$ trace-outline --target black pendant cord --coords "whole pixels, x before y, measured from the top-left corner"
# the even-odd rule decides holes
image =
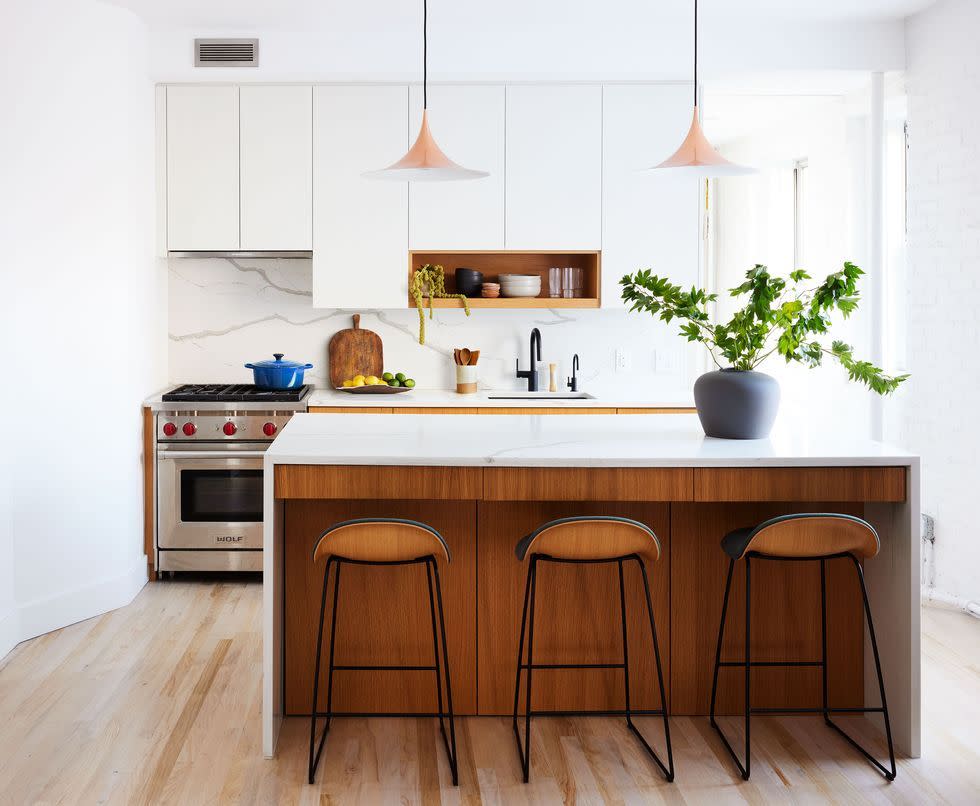
[[[427,0],[423,0],[423,110],[427,110]]]
[[[698,0],[694,0],[694,106],[698,107],[698,18]]]

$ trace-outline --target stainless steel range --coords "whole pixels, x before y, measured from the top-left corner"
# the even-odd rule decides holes
[[[310,385],[288,390],[265,390],[249,385],[184,385],[162,395],[162,408],[156,412],[157,491],[156,560],[157,571],[261,571],[263,530],[263,453],[296,411],[306,411]]]

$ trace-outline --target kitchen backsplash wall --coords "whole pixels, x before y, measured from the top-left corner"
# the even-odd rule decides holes
[[[606,390],[635,391],[637,398],[670,402],[689,402],[692,377],[700,371],[699,354],[680,341],[674,326],[666,326],[645,315],[612,310],[556,310],[506,311],[474,309],[467,318],[462,310],[435,310],[435,319],[426,319],[426,345],[418,345],[418,311],[361,309],[361,326],[377,332],[383,339],[386,369],[406,372],[422,388],[455,388],[452,348],[463,346],[480,349],[480,387],[484,389],[517,389],[525,382],[515,379],[515,358],[520,356],[522,370],[527,367],[529,331],[536,326],[542,331],[543,361],[559,363],[560,383],[570,372],[572,354],[580,354],[580,389],[601,395]],[[312,308],[312,266],[309,260],[205,258],[172,258],[169,262],[169,373],[171,382],[249,382],[252,376],[243,363],[270,357],[274,351],[315,364],[306,377],[319,388],[327,386],[327,341],[335,331],[351,326],[351,310]],[[630,368],[615,370],[616,349],[625,351]]]

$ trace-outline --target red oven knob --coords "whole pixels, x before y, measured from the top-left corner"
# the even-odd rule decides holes
[[[169,437],[173,436],[177,433],[177,429],[176,425],[170,422],[168,422],[163,425],[162,430],[165,436]]]
[[[196,433],[197,429],[196,425],[190,422],[188,422],[183,425],[182,430],[183,434],[188,437],[192,436]]]
[[[263,425],[263,433],[267,436],[272,437],[277,431],[277,427],[274,423],[268,422]]]
[[[223,426],[223,433],[227,436],[232,436],[237,433],[238,428],[235,423],[228,421]]]

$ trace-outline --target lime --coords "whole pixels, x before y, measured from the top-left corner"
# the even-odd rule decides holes
[[[396,379],[393,378],[388,381],[388,385],[391,387],[398,387],[402,384]]]
[[[404,383],[406,381],[406,377],[404,373],[398,372],[400,373],[396,373],[394,377],[400,382]]]
[[[388,372],[384,372],[382,376],[381,376],[384,381],[389,382],[394,379],[394,377],[392,373]]]
[[[404,380],[403,385],[408,388],[412,388],[416,385],[414,380],[409,378],[409,379]]]

